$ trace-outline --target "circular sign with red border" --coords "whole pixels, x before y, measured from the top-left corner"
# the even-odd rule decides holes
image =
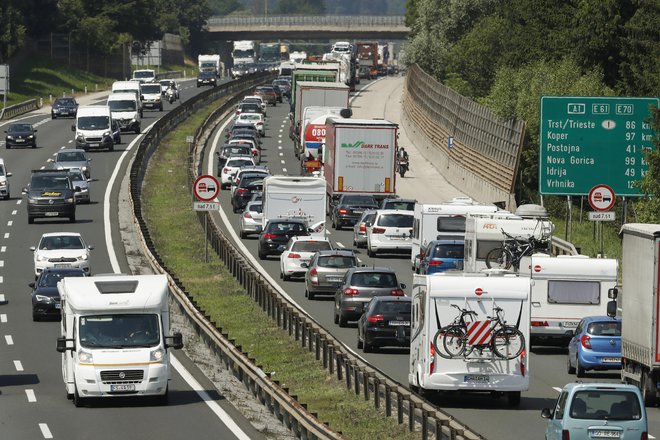
[[[210,175],[200,175],[196,180],[193,187],[194,195],[201,201],[209,202],[216,198],[219,195],[220,187],[218,180],[214,176]]]
[[[616,200],[614,192],[610,186],[604,184],[600,184],[593,187],[590,191],[588,196],[588,200],[590,205],[594,210],[603,212],[608,211],[614,206]]]

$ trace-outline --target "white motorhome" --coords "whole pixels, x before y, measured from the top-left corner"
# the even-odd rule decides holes
[[[264,179],[262,204],[263,218],[263,227],[265,228],[267,222],[272,219],[283,218],[301,218],[307,221],[308,226],[313,228],[318,233],[325,234],[325,223],[327,202],[325,181],[317,177],[273,176],[269,176]]]
[[[530,279],[500,272],[474,273],[447,272],[430,275],[413,275],[411,322],[411,339],[408,380],[412,389],[424,394],[435,391],[455,391],[504,393],[508,398],[510,405],[515,406],[520,402],[521,392],[529,388],[529,371]],[[498,356],[487,347],[481,350],[471,349],[470,345],[477,342],[487,344],[496,330],[490,317],[496,316],[497,308],[501,309],[500,315],[508,326],[515,326],[522,334],[524,340],[516,341],[523,349],[517,357],[509,359]],[[466,355],[449,356],[444,347],[436,347],[442,339],[443,332],[436,338],[440,329],[451,324],[461,312],[455,307],[476,313],[472,319],[466,319],[468,323],[466,346]],[[482,333],[475,333],[471,329],[481,329]]]
[[[67,395],[77,407],[83,405],[88,398],[106,398],[126,396],[156,396],[163,404],[167,402],[170,372],[169,348],[179,349],[183,346],[181,333],[169,336],[168,284],[166,275],[106,275],[94,277],[65,278],[57,284],[61,300],[61,335],[57,340],[57,349],[62,355],[62,373]]]
[[[140,104],[134,93],[121,93],[111,93],[108,97],[107,104],[111,112],[112,118],[118,122],[122,131],[133,131],[137,134],[141,133],[141,115]]]
[[[418,272],[421,257],[421,251],[431,240],[463,240],[465,235],[465,218],[468,213],[493,213],[498,212],[499,208],[493,204],[479,203],[468,197],[457,197],[448,202],[437,204],[416,204],[414,210],[414,217],[412,239],[411,266],[413,271]]]
[[[464,271],[469,272],[478,272],[486,268],[486,257],[492,249],[501,248],[505,239],[503,231],[515,237],[526,238],[533,236],[537,239],[550,238],[555,226],[549,220],[524,218],[505,211],[491,214],[468,214],[465,221],[465,248]]]
[[[72,125],[72,131],[75,132],[75,142],[76,148],[86,151],[93,149],[106,149],[110,151],[114,151],[114,140],[112,130],[112,118],[110,108],[106,105],[104,106],[98,105],[80,106],[77,112],[75,125]]]
[[[608,291],[617,286],[618,268],[618,261],[614,259],[589,258],[583,255],[561,255],[556,257],[545,254],[535,254],[521,260],[519,275],[529,277],[532,281],[531,306],[531,333],[532,341],[554,341],[564,346],[573,334],[580,320],[587,316],[605,315],[607,311]]]
[[[117,81],[112,84],[112,93],[132,93],[136,96],[139,106],[140,117],[144,116],[143,115],[143,111],[142,94],[140,83],[135,81]]]

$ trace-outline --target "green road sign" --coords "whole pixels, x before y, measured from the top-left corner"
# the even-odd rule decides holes
[[[644,176],[648,167],[644,153],[654,149],[653,140],[654,133],[650,125],[650,107],[660,107],[660,99],[655,98],[603,97],[541,97],[539,169],[539,190],[541,194],[567,195],[586,195],[597,184],[607,184],[617,196],[642,196],[633,184]]]

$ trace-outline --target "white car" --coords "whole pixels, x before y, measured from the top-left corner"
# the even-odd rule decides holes
[[[246,166],[252,166],[256,165],[254,158],[251,156],[231,156],[227,161],[223,167],[220,177],[221,181],[221,188],[225,189],[230,187],[235,175],[241,167]]]
[[[255,144],[254,142],[249,139],[232,139],[227,142],[227,145],[239,144],[240,145],[250,145],[255,163],[255,164],[259,164],[261,159],[261,152],[260,147]]]
[[[262,201],[249,201],[240,217],[239,228],[239,234],[241,238],[246,238],[248,234],[257,234],[262,225],[263,214],[262,209]]]
[[[247,95],[243,98],[242,102],[246,102],[257,101],[260,105],[262,109],[264,116],[268,116],[266,115],[267,109],[267,104],[263,99],[261,96],[255,95]]]
[[[301,267],[301,263],[309,263],[312,257],[317,251],[324,250],[333,250],[334,248],[327,238],[304,236],[295,236],[290,239],[280,257],[280,278],[286,281],[293,276],[304,276],[307,270],[305,267]]]
[[[412,249],[412,233],[414,214],[412,211],[397,210],[377,210],[376,215],[371,227],[367,229],[367,252],[369,257],[375,257],[377,253],[384,252],[410,252]]]
[[[85,272],[87,276],[91,275],[90,258],[90,251],[94,248],[85,244],[81,234],[74,232],[56,232],[52,233],[46,233],[41,236],[38,246],[28,248],[33,252],[34,258],[34,265],[35,279],[46,268],[82,268]]]
[[[0,195],[6,200],[10,198],[10,186],[8,178],[12,176],[12,173],[7,171],[4,161],[1,157],[0,160]]]
[[[236,122],[244,124],[249,124],[254,126],[261,136],[265,136],[265,125],[264,116],[259,113],[242,113],[236,117]]]

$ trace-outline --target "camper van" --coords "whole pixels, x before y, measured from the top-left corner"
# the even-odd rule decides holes
[[[412,239],[411,266],[413,271],[419,274],[419,264],[423,256],[421,252],[431,240],[463,240],[465,233],[465,218],[468,213],[494,213],[499,211],[496,205],[476,202],[468,197],[457,197],[448,202],[437,204],[416,204],[414,210],[414,217]]]
[[[181,333],[169,335],[168,281],[166,275],[105,275],[90,277],[64,278],[57,285],[61,300],[61,335],[57,340],[57,351],[62,353],[62,373],[67,396],[77,406],[82,406],[91,398],[103,398],[141,396],[154,396],[166,404],[171,370],[168,348],[180,349],[183,345]]]
[[[411,339],[408,380],[411,388],[421,394],[442,391],[488,392],[494,395],[505,394],[511,407],[520,404],[521,392],[529,388],[529,372],[530,279],[498,271],[489,273],[472,273],[450,272],[413,276],[411,323]],[[498,316],[508,326],[515,327],[519,336],[513,343],[518,345],[512,356],[502,357],[490,345],[500,332],[501,327],[490,318]],[[452,354],[442,338],[464,334],[462,351]],[[462,312],[467,313],[465,332],[440,330],[457,322]]]
[[[531,331],[532,343],[555,343],[564,347],[573,334],[580,320],[587,316],[605,316],[607,311],[608,291],[617,286],[618,263],[616,259],[591,258],[583,255],[561,255],[556,257],[543,254],[535,254],[529,257],[524,257],[521,262],[519,274],[532,279],[531,308]]]

